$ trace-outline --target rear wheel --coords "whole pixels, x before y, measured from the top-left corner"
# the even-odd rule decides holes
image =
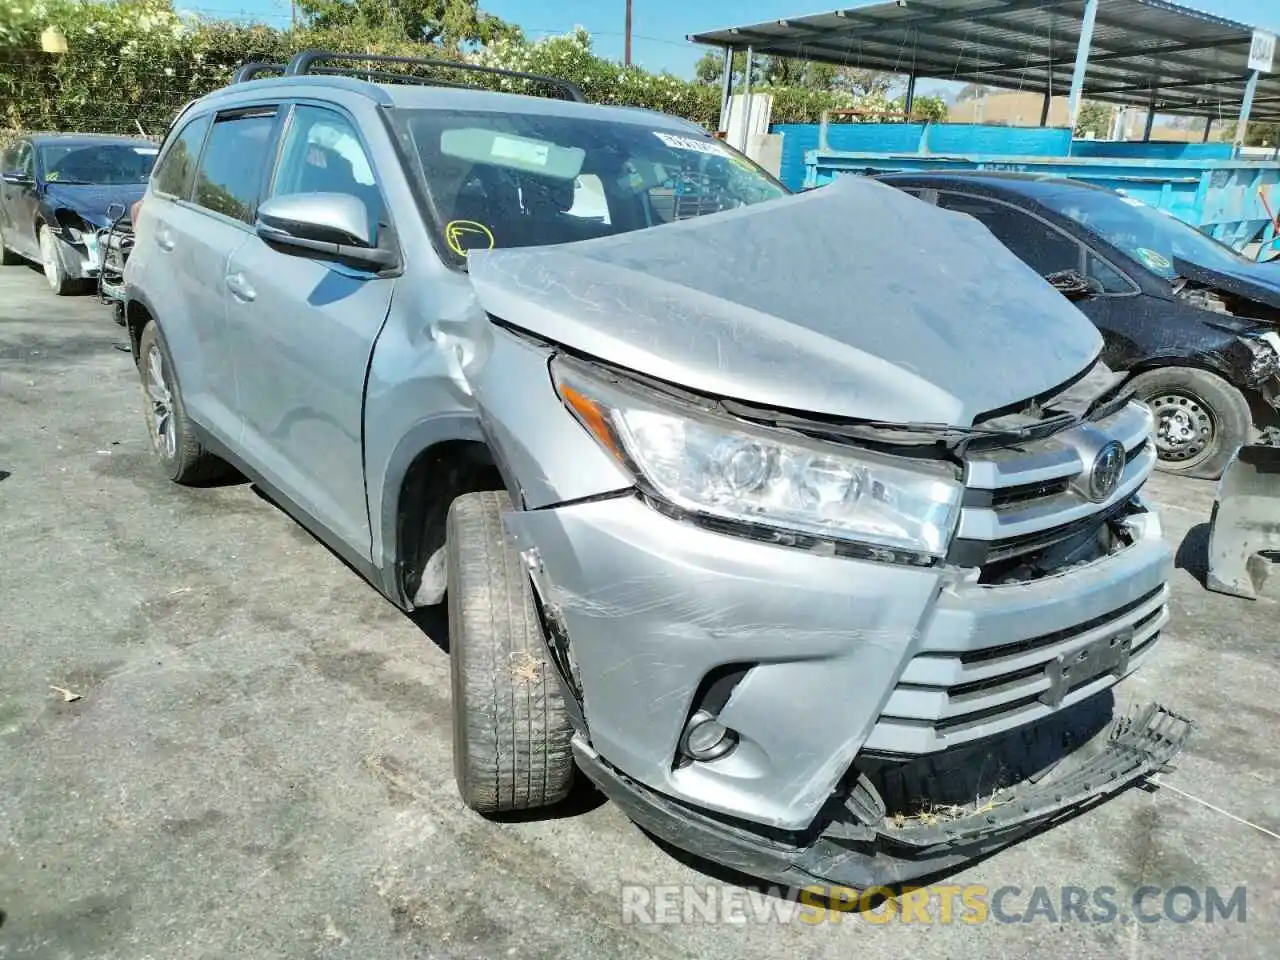
[[[1152,407],[1158,427],[1156,441],[1160,470],[1198,478],[1215,479],[1220,475],[1237,448],[1249,441],[1252,424],[1252,416],[1247,400],[1237,388],[1212,372],[1190,367],[1169,367],[1149,371],[1133,378],[1132,385],[1136,395]]]
[[[7,246],[3,230],[0,228],[0,266],[11,266],[20,264],[24,262],[22,257],[10,250]]]
[[[574,768],[570,742],[573,731],[547,651],[525,566],[503,530],[502,513],[511,508],[507,493],[488,491],[463,495],[454,500],[447,519],[448,599],[452,685],[455,777],[464,802],[480,813],[493,814],[549,806],[564,799],[572,787]]]
[[[197,438],[187,415],[166,344],[156,323],[150,323],[143,329],[139,342],[138,365],[147,412],[147,421],[154,452],[165,474],[175,482],[194,485],[219,479],[232,473],[227,464],[204,449]]]

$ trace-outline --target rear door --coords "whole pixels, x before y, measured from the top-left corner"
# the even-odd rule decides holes
[[[39,260],[39,251],[35,235],[35,222],[38,202],[35,178],[35,159],[32,143],[23,139],[14,145],[6,156],[4,172],[21,178],[21,182],[12,183],[6,182],[0,183],[0,225],[3,229],[6,246],[26,257]]]
[[[231,256],[225,275],[230,292],[228,330],[240,391],[244,426],[243,448],[246,458],[293,503],[332,534],[367,557],[371,548],[363,463],[363,406],[365,379],[372,350],[390,307],[395,279],[296,252],[283,252],[252,235]],[[381,233],[390,230],[385,202],[369,152],[352,117],[331,105],[296,104],[284,128],[278,164],[268,194],[340,193],[354,195],[366,206],[371,226]]]
[[[268,104],[199,116],[182,127],[158,165],[152,181],[152,194],[143,206],[142,227],[130,261],[130,273],[147,281],[146,293],[167,337],[186,405],[192,417],[223,443],[234,448],[240,443],[242,424],[227,328],[226,266],[232,254],[250,238],[252,221],[273,160],[279,105]]]

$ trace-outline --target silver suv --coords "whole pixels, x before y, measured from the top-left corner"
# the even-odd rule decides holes
[[[751,162],[688,122],[647,111],[587,105],[572,85],[520,75],[498,77],[555,93],[531,97],[432,83],[438,65],[304,52],[273,78],[239,81],[190,105],[172,126],[141,209],[126,277],[127,315],[159,463],[180,484],[242,472],[406,611],[447,602],[453,679],[455,770],[463,800],[485,814],[537,807],[564,799],[579,769],[645,828],[697,854],[771,880],[862,886],[929,873],[991,850],[1162,767],[1182,747],[1189,724],[1157,705],[1118,712],[1109,689],[1150,656],[1166,617],[1170,552],[1139,493],[1155,461],[1152,417],[1098,360],[1101,340],[1091,322],[975,222],[859,177],[795,197]],[[316,64],[359,61],[364,79]]]

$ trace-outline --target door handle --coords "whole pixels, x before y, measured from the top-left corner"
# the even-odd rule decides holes
[[[225,280],[226,285],[234,297],[245,302],[252,302],[256,296],[256,291],[248,282],[242,272],[226,275]]]
[[[157,245],[163,250],[168,251],[174,250],[175,242],[171,233],[166,229],[162,229],[157,233],[156,238]]]

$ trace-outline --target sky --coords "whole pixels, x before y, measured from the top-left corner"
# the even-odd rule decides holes
[[[693,65],[705,50],[686,41],[686,35],[714,29],[830,11],[842,5],[836,0],[633,0],[633,60],[652,71],[667,70],[683,77],[692,77]],[[568,32],[580,24],[592,34],[597,54],[621,61],[624,47],[625,0],[481,0],[481,9],[520,25],[531,38]],[[214,16],[250,17],[276,25],[287,25],[290,17],[290,0],[175,0],[175,7]],[[1280,4],[1273,0],[1183,0],[1184,4],[1228,18],[1280,31]],[[929,93],[929,86],[921,82],[920,93]]]

